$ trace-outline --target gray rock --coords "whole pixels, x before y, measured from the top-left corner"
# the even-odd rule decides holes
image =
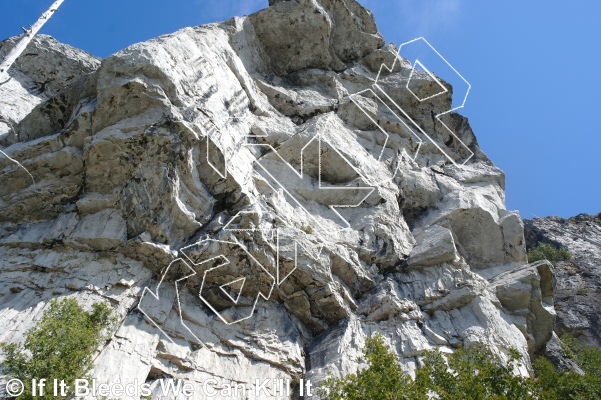
[[[412,251],[408,261],[410,265],[433,265],[447,262],[451,263],[458,260],[459,256],[457,252],[451,231],[438,225],[434,225],[416,235],[417,244]]]
[[[569,370],[574,371],[584,376],[584,371],[571,359],[568,356],[562,347],[559,337],[554,332],[552,337],[546,345],[546,349],[544,355],[557,369],[561,371],[565,371]]]
[[[492,284],[496,289],[496,294],[503,307],[516,317],[516,324],[527,337],[531,356],[543,354],[546,344],[551,338],[556,315],[554,307],[556,284],[554,273],[554,267],[548,262],[540,261],[530,265],[500,274],[492,280]]]
[[[60,93],[75,82],[96,70],[101,64],[99,59],[83,51],[61,43],[47,35],[40,34],[35,36],[22,55],[17,60],[9,71],[11,79],[0,84],[0,97],[3,105],[0,110],[0,141],[4,140],[3,136],[9,133],[15,125],[19,122],[37,106]],[[4,40],[0,44],[0,58],[4,57],[14,45],[19,38],[15,37]]]
[[[126,240],[126,224],[118,211],[107,208],[97,213],[84,216],[70,234],[65,244],[76,247],[86,246],[92,249],[102,251],[114,249],[119,245]]]
[[[599,312],[601,305],[601,281],[599,277],[601,272],[601,215],[593,215],[581,214],[575,217],[567,219],[556,217],[536,218],[529,220],[524,220],[527,244],[529,248],[534,248],[540,243],[547,243],[557,248],[564,247],[570,252],[572,257],[569,261],[563,261],[555,262],[556,268],[557,285],[555,306],[557,314],[557,318],[554,330],[558,335],[567,332],[585,342],[601,347],[601,327],[598,323],[601,319]]]
[[[0,171],[5,183],[0,189],[0,314],[4,319],[0,341],[19,342],[54,297],[72,296],[87,307],[100,300],[112,305],[122,322],[107,344],[99,349],[92,375],[101,381],[122,380],[148,382],[157,393],[158,378],[186,379],[198,387],[208,378],[253,386],[257,378],[311,379],[316,386],[329,372],[339,376],[357,370],[365,337],[382,332],[408,373],[413,372],[423,351],[435,348],[448,353],[461,344],[481,343],[503,358],[510,347],[526,356],[522,374],[530,373],[529,356],[541,350],[552,333],[552,268],[527,264],[523,226],[518,214],[504,209],[504,174],[483,155],[465,118],[451,115],[458,136],[475,155],[464,165],[454,165],[434,144],[424,144],[417,156],[412,155],[418,144],[390,108],[365,90],[372,88],[380,64],[394,61],[393,46],[385,47],[370,12],[353,0],[271,1],[271,7],[247,17],[186,29],[129,47],[101,61],[43,38],[34,45],[52,50],[47,68],[34,73],[53,78],[52,96],[14,96],[9,107],[0,102],[0,115],[14,115],[13,129],[1,139],[7,153],[28,170],[0,157]],[[451,100],[449,93],[420,103],[408,92],[409,63],[402,61],[378,83],[449,153],[459,160],[465,153],[431,114],[448,110]],[[429,91],[434,83],[429,75],[416,72],[411,89]],[[50,69],[64,57],[70,64],[57,75]]]

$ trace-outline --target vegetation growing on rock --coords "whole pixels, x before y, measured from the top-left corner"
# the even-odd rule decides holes
[[[543,357],[539,357],[534,363],[534,377],[527,377],[516,374],[516,369],[522,366],[520,354],[516,351],[510,352],[508,361],[503,362],[487,349],[475,346],[460,348],[453,353],[444,355],[438,351],[430,351],[423,354],[422,364],[416,371],[416,378],[412,379],[403,372],[398,360],[386,345],[382,336],[377,334],[371,338],[367,338],[364,350],[364,361],[368,364],[367,368],[341,378],[331,377],[324,381],[320,390],[321,398],[327,400],[426,400],[430,399],[449,400],[461,399],[480,400],[520,400],[538,399],[545,400],[571,400],[576,399],[589,400],[601,398],[601,350],[595,347],[587,347],[569,336],[564,336],[562,344],[569,355],[583,369],[584,375],[571,370],[557,371],[553,365]]]
[[[25,383],[25,389],[19,399],[56,399],[51,390],[46,390],[43,396],[33,396],[31,385],[32,378],[38,380],[45,378],[49,383],[55,379],[59,381],[63,380],[72,390],[75,379],[83,379],[92,366],[93,358],[97,348],[105,339],[104,331],[112,324],[111,307],[104,303],[95,303],[90,312],[85,311],[73,298],[66,298],[61,300],[53,300],[40,321],[26,333],[24,344],[0,344],[0,349],[5,355],[4,365],[12,377],[19,379]],[[68,394],[73,394],[71,389]]]
[[[563,261],[567,261],[571,259],[571,255],[569,251],[563,247],[557,248],[547,243],[538,243],[535,247],[528,250],[528,261],[531,263],[541,260],[548,260],[555,264],[556,262]]]

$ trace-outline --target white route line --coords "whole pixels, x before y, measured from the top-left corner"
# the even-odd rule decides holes
[[[207,140],[206,149],[206,159],[208,164],[222,179],[226,179],[228,175],[228,158],[224,151],[223,153],[224,163],[224,170],[223,172],[211,161],[210,156],[211,152],[210,149],[211,145],[217,147],[218,147],[213,139],[216,134],[222,135],[224,130],[228,125],[230,121],[235,120],[240,120],[244,121],[249,117],[243,116],[242,117],[236,116],[227,118],[223,126],[219,127],[213,120],[213,119],[205,115],[205,116],[214,127],[216,131],[210,132],[205,136]]]
[[[461,105],[450,110],[444,113],[452,112],[459,109],[464,107],[468,97],[471,90],[471,84],[449,63],[428,41],[423,37],[419,37],[406,42],[405,42],[399,46],[398,52],[396,57],[391,68],[389,68],[383,63],[381,67],[376,79],[376,83],[379,79],[383,68],[386,68],[390,72],[392,72],[397,61],[402,58],[401,54],[401,48],[405,46],[415,42],[421,40],[427,44],[449,67],[467,84],[468,88],[465,95]],[[421,62],[419,64],[423,66]],[[435,78],[437,81],[439,80]],[[443,93],[439,93],[438,95]]]
[[[401,106],[397,103],[376,83],[374,85],[394,106],[400,110],[403,114],[433,145],[450,161],[456,166],[458,165],[456,161],[442,149],[440,145],[429,135],[426,132],[422,127],[417,124]],[[450,132],[452,136],[456,138],[462,146],[466,148],[470,152],[470,156],[460,165],[465,165],[474,155],[473,151],[459,139],[457,135],[445,124],[440,120],[440,117],[452,111],[452,110],[434,116],[449,132]]]
[[[189,333],[201,344],[206,347],[205,343],[188,327],[184,321],[179,288],[179,283],[197,274],[193,267],[191,267],[189,263],[197,267],[217,260],[221,260],[220,264],[204,271],[201,286],[197,296],[215,313],[221,321],[227,325],[232,325],[250,318],[253,314],[260,297],[267,301],[270,299],[276,280],[273,275],[234,238],[233,241],[226,241],[214,239],[206,239],[185,247],[179,251],[188,261],[180,257],[172,261],[165,270],[154,292],[148,286],[144,288],[139,302],[137,308],[159,331],[173,343],[176,344],[174,340],[162,329],[144,309],[143,301],[147,294],[151,295],[156,301],[161,301],[160,296],[160,288],[172,267],[178,263],[188,269],[189,273],[174,282],[180,322]],[[269,293],[265,294],[261,292],[258,293],[254,301],[252,309],[247,316],[229,322],[203,295],[203,290],[205,286],[207,278],[207,274],[232,263],[225,255],[221,254],[197,263],[186,253],[186,250],[196,246],[201,245],[207,242],[214,242],[227,245],[232,245],[242,249],[250,259],[260,267],[269,277],[273,282],[270,286]],[[234,304],[238,303],[247,277],[240,277],[228,283],[218,286]],[[236,300],[223,288],[239,281],[243,282],[237,297]],[[281,280],[287,279],[294,270]]]
[[[181,258],[177,258],[170,263],[163,274],[154,292],[147,286],[143,289],[137,308],[165,337],[173,343],[176,344],[174,340],[147,314],[142,307],[142,303],[146,295],[149,294],[158,301],[160,301],[160,288],[168,273],[174,264],[181,262],[185,267],[189,269],[191,273],[175,281],[174,283],[176,291],[176,297],[178,305],[178,312],[181,323],[192,336],[203,346],[207,348],[204,342],[195,335],[192,331],[184,322],[182,314],[183,312],[180,299],[178,284],[196,274],[196,272]]]
[[[298,261],[298,242],[293,239],[294,247],[294,267],[285,277],[280,279],[281,274],[280,271],[280,238],[281,228],[253,228],[249,229],[239,228],[231,228],[229,227],[236,219],[244,214],[252,214],[255,212],[243,210],[235,214],[226,224],[222,229],[229,232],[268,232],[275,235],[276,261],[275,271],[276,273],[276,283],[278,287],[297,269]]]
[[[276,244],[276,258],[277,262],[276,273],[276,282],[279,287],[285,280],[289,278],[292,274],[298,267],[298,242],[294,239],[294,266],[287,275],[281,278],[280,265],[280,250],[279,252],[280,246],[280,232],[278,229],[276,239],[277,243]]]
[[[236,219],[244,214],[253,214],[253,211],[247,211],[243,210],[238,212],[224,225],[222,229],[227,232],[269,232],[273,235],[275,232],[275,240],[276,262],[275,268],[276,278],[276,283],[279,287],[286,279],[288,279],[297,268],[298,264],[298,242],[294,239],[294,267],[285,277],[280,279],[280,238],[281,228],[253,228],[249,229],[239,228],[231,228],[229,227]]]
[[[206,160],[209,166],[223,179],[227,179],[228,160],[224,153],[224,172],[220,171],[218,167],[214,165],[210,158],[210,150],[211,144],[216,147],[218,147],[214,142],[213,137],[215,133],[207,132],[206,139]],[[221,134],[221,129],[215,124],[211,118],[209,118],[209,122],[215,127],[216,133]],[[227,121],[224,126],[224,128],[227,124]]]
[[[19,167],[23,169],[30,177],[31,178],[34,185],[36,184],[35,180],[33,176],[27,168],[23,166],[20,162],[12,158],[6,153],[2,150],[0,150],[0,153],[6,157],[9,160],[14,163]]]
[[[270,173],[268,169],[257,160],[256,163],[290,198],[304,211],[308,214],[316,225],[324,232],[328,231],[301,203],[281,182]],[[335,208],[338,207],[357,207],[376,189],[372,187],[367,188],[339,187],[334,187],[330,188],[324,187],[323,189],[361,190],[368,189],[369,193],[356,205],[345,206],[335,205],[326,206],[329,208],[343,221],[346,227],[341,230],[350,228],[350,224],[340,214]],[[272,189],[277,192],[277,189],[267,182]],[[298,173],[291,165],[290,167],[297,175]],[[282,157],[278,154],[280,158]]]
[[[386,69],[389,73],[393,72],[397,62],[401,59],[401,51],[403,47],[417,41],[421,40],[427,44],[468,86],[465,96],[461,105],[444,112],[436,115],[435,117],[448,132],[468,151],[470,156],[460,164],[464,165],[474,156],[474,152],[440,119],[445,115],[464,107],[471,89],[471,84],[440,54],[424,37],[420,37],[401,44],[392,65],[389,67],[383,62],[372,86],[382,93],[402,114],[407,119],[450,161],[455,165],[458,165],[454,158],[447,154],[438,143],[419,126],[400,105],[395,102],[379,84],[382,73]],[[448,92],[448,89],[416,58],[409,78],[406,85],[406,89],[420,102],[424,101]],[[421,66],[426,72],[437,84],[443,88],[443,91],[422,99],[413,92],[409,87],[412,78],[417,65]],[[376,98],[382,102],[405,127],[419,140],[419,144],[415,154],[414,159],[416,158],[423,142],[404,122],[402,118],[398,115],[376,95],[372,89],[367,89],[360,92],[352,94],[349,97],[371,121],[375,123],[381,131],[382,131],[388,136],[382,127],[374,121],[366,110],[357,103],[352,97],[370,91],[374,94]],[[381,157],[381,152],[378,161]]]
[[[280,230],[276,227],[276,278],[234,238],[232,242],[213,239],[206,239],[183,248],[179,251],[196,267],[219,259],[224,261],[216,266],[204,271],[199,297],[225,324],[230,325],[246,320],[252,316],[260,297],[269,301],[275,285],[280,285],[297,269],[298,243],[294,240],[295,250],[294,268],[281,280],[279,258]],[[273,280],[268,294],[259,292],[255,298],[251,312],[248,316],[232,321],[227,320],[202,295],[207,279],[207,274],[231,263],[227,257],[221,254],[196,264],[185,251],[206,242],[214,242],[238,247]],[[324,137],[320,130],[301,150],[300,173],[280,155],[276,149],[269,144],[244,143],[248,146],[264,146],[269,148],[299,179],[303,179],[304,153],[308,146],[316,140],[318,141],[318,186],[320,190],[342,190],[367,191],[368,193],[355,204],[330,205],[329,208],[350,228],[349,224],[336,209],[343,207],[351,208],[359,206],[375,191],[376,187],[343,187],[323,186],[322,181],[321,147],[324,140],[365,182],[369,181],[348,159],[340,150]],[[424,135],[456,166],[456,161],[445,152],[378,84],[381,75],[384,69],[392,72],[400,57],[402,47],[422,39],[469,87],[461,105],[450,110],[436,115],[436,119],[472,154],[462,164],[466,163],[475,155],[441,119],[442,116],[464,107],[471,88],[469,82],[428,42],[421,37],[400,45],[398,54],[390,68],[383,63],[373,85],[381,93]],[[406,87],[418,101],[422,102],[449,91],[420,61],[416,59]],[[194,337],[200,344],[206,346],[190,329],[183,321],[179,289],[179,283],[197,274],[195,270],[181,257],[170,263],[157,286],[156,294],[146,286],[143,291],[138,308],[169,340],[174,341],[140,307],[144,296],[149,293],[160,302],[159,293],[160,286],[174,263],[182,262],[191,272],[187,275],[175,281],[176,295],[181,323]],[[349,96],[350,100],[371,120],[386,137],[382,150],[376,159],[381,160],[389,138],[388,132],[379,125],[354,97],[369,92],[389,110],[419,142],[414,159],[418,154],[423,141],[395,111],[388,106],[371,88]],[[409,84],[418,64],[444,91],[422,99],[410,89]],[[219,127],[208,117],[209,122],[214,126],[216,131],[207,133],[207,163],[222,179],[227,177],[228,157],[224,154],[225,169],[223,173],[210,159],[210,144],[216,145],[213,140],[213,136],[227,126],[229,121],[235,119],[245,119],[245,117],[229,117],[223,127]],[[321,224],[268,170],[259,159],[254,162],[306,213],[321,230],[316,235],[325,242],[321,234],[327,232]],[[219,286],[233,303],[237,305],[246,281],[245,276]],[[233,229],[228,227],[240,214],[239,212],[222,228],[227,231],[275,231],[271,229]],[[235,299],[223,288],[242,281],[239,293]],[[267,135],[247,135],[247,137],[264,137]],[[266,183],[277,192],[270,182]],[[3,152],[6,157],[13,160]]]
[[[412,69],[410,75],[406,84],[406,88],[419,102],[425,101],[448,92],[448,90],[433,73],[432,73],[417,59],[416,59]],[[420,98],[409,86],[414,73],[416,69],[416,65],[419,65],[431,78],[435,82],[442,88],[442,92],[439,92],[435,94],[425,98]]]
[[[28,169],[24,166],[18,161],[9,156],[7,153],[2,150],[0,150],[0,154],[4,156],[9,160],[25,171],[30,177],[31,178],[34,185],[36,184],[35,180],[33,176]],[[10,131],[14,132],[18,139],[18,135],[14,129],[14,124],[13,126],[12,122],[7,119],[0,117],[0,122],[1,122],[7,125],[10,129]]]
[[[210,133],[208,133],[206,139],[207,139],[206,148],[206,159],[209,166],[223,179],[227,179],[228,162],[228,158],[224,155],[224,172],[221,172],[212,162],[210,158],[210,150],[211,144],[216,147],[217,147],[212,138]],[[214,124],[212,120],[210,122],[214,125],[218,133],[221,133],[221,130]]]
[[[319,220],[318,220],[297,200],[295,196],[290,193],[283,184],[278,181],[257,159],[255,163],[278,185],[280,189],[292,199],[296,205],[302,209],[313,221],[320,229],[318,233],[323,242],[324,238],[321,236],[321,232],[325,232],[328,230],[322,226]],[[271,148],[275,152],[277,156],[281,158],[280,154],[270,145],[260,145],[263,146],[267,146]],[[267,183],[275,193],[278,190],[268,182]],[[293,167],[288,165],[294,173],[299,173]]]
[[[322,141],[325,141],[355,172],[363,181],[368,181],[361,171],[354,166],[343,153],[326,138],[324,138],[321,131],[316,134],[301,148],[300,167],[300,172],[280,155],[280,154],[271,144],[265,144],[247,143],[246,146],[261,146],[269,148],[299,179],[303,180],[304,162],[303,154],[309,145],[318,139],[318,167],[319,171],[318,176],[318,186],[320,190],[341,190],[364,191],[368,193],[354,204],[338,204],[328,206],[343,222],[345,226],[343,229],[347,229],[351,228],[350,224],[335,208],[354,208],[358,207],[377,189],[373,186],[361,187],[335,186],[322,186],[322,162],[321,147]],[[310,216],[323,232],[328,231],[312,215],[280,181],[261,163],[261,159],[254,161],[290,198]],[[270,185],[275,192],[277,190]],[[260,136],[251,137],[265,137],[264,135]],[[330,123],[329,117],[327,122]]]
[[[303,154],[306,149],[314,140],[318,139],[318,187],[322,190],[356,190],[365,191],[368,193],[356,203],[348,205],[330,205],[329,207],[339,218],[345,222],[346,228],[351,228],[350,224],[340,214],[335,208],[355,208],[360,206],[376,189],[375,187],[342,187],[322,186],[322,178],[321,145],[324,140],[330,147],[334,149],[337,154],[365,181],[367,180],[359,170],[352,165],[345,155],[340,152],[336,146],[333,146],[329,140],[323,139],[321,131],[312,138],[301,150],[301,177],[303,173]]]
[[[363,108],[354,98],[368,92],[370,93],[396,117],[396,118],[415,138],[418,142],[418,146],[415,152],[415,157],[414,155],[413,160],[415,160],[423,143],[423,141],[409,126],[405,121],[405,120],[398,116],[371,88],[353,94],[349,96],[350,100],[369,118],[386,137],[386,139],[382,147],[382,149],[377,159],[380,161],[382,156],[384,152],[390,136],[386,130]],[[415,126],[415,122],[411,121]]]
[[[242,277],[235,280],[231,282],[219,286],[223,293],[235,303],[235,304],[238,303],[241,293],[244,287],[246,281],[246,277]],[[227,286],[233,286],[231,285],[238,282],[242,282],[240,286],[240,288],[235,299],[231,296],[229,292],[225,290],[226,285]]]
[[[200,299],[219,317],[221,321],[228,325],[235,324],[252,317],[260,296],[267,301],[270,299],[276,280],[273,276],[256,258],[249,253],[247,249],[238,242],[234,236],[233,241],[226,241],[214,239],[206,239],[185,247],[179,251],[195,266],[198,266],[219,258],[223,258],[227,261],[215,267],[209,269],[204,272],[201,287],[198,294]],[[269,293],[266,295],[261,292],[258,293],[254,301],[252,309],[248,316],[229,322],[211,304],[208,300],[203,297],[202,293],[206,282],[207,274],[231,263],[227,257],[222,254],[196,264],[185,251],[194,246],[200,245],[206,242],[214,242],[227,245],[237,246],[269,276],[273,281],[270,287]],[[185,279],[196,274],[195,270],[192,275],[186,277]],[[238,301],[234,301],[235,305]]]

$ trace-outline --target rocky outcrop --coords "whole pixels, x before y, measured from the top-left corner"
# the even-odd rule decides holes
[[[496,295],[504,308],[510,312],[515,319],[514,324],[520,329],[527,339],[531,357],[542,354],[545,350],[547,342],[551,339],[553,332],[553,326],[555,322],[554,297],[556,284],[553,265],[547,261],[540,261],[527,266],[501,274],[492,280],[492,284],[496,289]]]
[[[564,247],[571,253],[571,260],[556,262],[556,274],[557,280],[556,301],[555,305],[557,316],[555,331],[558,335],[567,332],[580,339],[596,346],[601,346],[601,296],[601,214],[595,215],[582,214],[568,219],[556,217],[536,218],[529,220],[524,220],[527,243],[530,248],[536,247],[538,243],[547,243],[557,248]]]
[[[10,133],[12,128],[33,110],[37,106],[46,103],[47,108],[51,103],[47,103],[47,101],[75,84],[81,79],[97,69],[101,64],[99,59],[83,51],[61,43],[47,35],[36,35],[23,54],[18,58],[10,72],[12,78],[0,84],[0,96],[2,107],[0,107],[0,136]],[[0,42],[0,58],[4,58],[16,43],[19,37],[15,37]]]
[[[554,317],[552,267],[544,263],[527,265],[522,221],[517,213],[504,210],[504,174],[482,153],[465,117],[448,115],[451,133],[433,116],[451,108],[451,90],[421,102],[407,90],[427,92],[440,83],[396,56],[394,46],[385,46],[370,13],[354,0],[272,1],[271,7],[250,16],[183,30],[123,49],[100,63],[91,58],[60,90],[34,102],[15,102],[20,116],[0,140],[9,159],[0,159],[3,184],[0,190],[0,312],[5,322],[0,329],[0,341],[15,342],[39,317],[53,297],[72,296],[87,305],[98,300],[112,304],[122,323],[99,353],[92,375],[100,381],[157,383],[159,378],[187,379],[201,392],[202,383],[214,378],[221,386],[238,382],[252,387],[258,379],[311,379],[315,386],[329,372],[339,375],[354,371],[365,337],[381,331],[411,373],[424,350],[450,351],[462,344],[483,344],[503,358],[512,347],[526,356],[522,373],[529,373],[528,356],[540,351],[550,336]],[[62,64],[74,65],[86,57],[67,49],[47,59],[49,71]],[[23,85],[18,77],[28,72],[18,62],[8,85]],[[402,118],[391,110],[398,103],[412,114]],[[374,96],[376,78],[388,97]],[[411,133],[412,122],[433,140]],[[382,62],[394,68],[377,75]]]

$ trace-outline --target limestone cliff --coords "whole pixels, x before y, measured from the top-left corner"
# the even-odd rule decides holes
[[[418,364],[422,351],[437,348],[448,353],[461,344],[481,343],[503,357],[514,347],[527,357],[544,351],[555,321],[553,266],[545,262],[527,264],[523,224],[518,213],[504,209],[504,175],[481,151],[465,117],[453,113],[445,120],[451,134],[434,116],[450,109],[452,89],[421,102],[409,91],[428,94],[440,83],[427,73],[412,70],[380,36],[371,13],[354,0],[270,1],[270,7],[247,17],[182,30],[125,49],[101,61],[46,37],[38,38],[1,87],[0,115],[6,121],[0,144],[11,159],[0,157],[0,318],[0,341],[17,342],[55,297],[70,296],[87,305],[101,300],[112,305],[121,318],[120,326],[99,353],[92,376],[103,382],[156,382],[160,378],[183,378],[200,386],[208,379],[252,385],[260,378],[310,379],[315,386],[329,372],[339,375],[355,371],[365,337],[380,331],[394,348],[408,373]],[[395,104],[408,111],[407,116],[394,111]]]
[[[571,260],[557,262],[556,274],[557,284],[555,309],[557,313],[557,317],[554,329],[555,334],[551,342],[546,355],[559,366],[563,366],[566,362],[561,355],[562,353],[557,341],[557,336],[567,332],[579,339],[601,348],[601,279],[601,214],[595,215],[581,214],[568,219],[556,217],[535,218],[530,220],[524,220],[527,244],[531,249],[541,243],[547,243],[557,248],[562,247],[567,249],[571,255]]]

